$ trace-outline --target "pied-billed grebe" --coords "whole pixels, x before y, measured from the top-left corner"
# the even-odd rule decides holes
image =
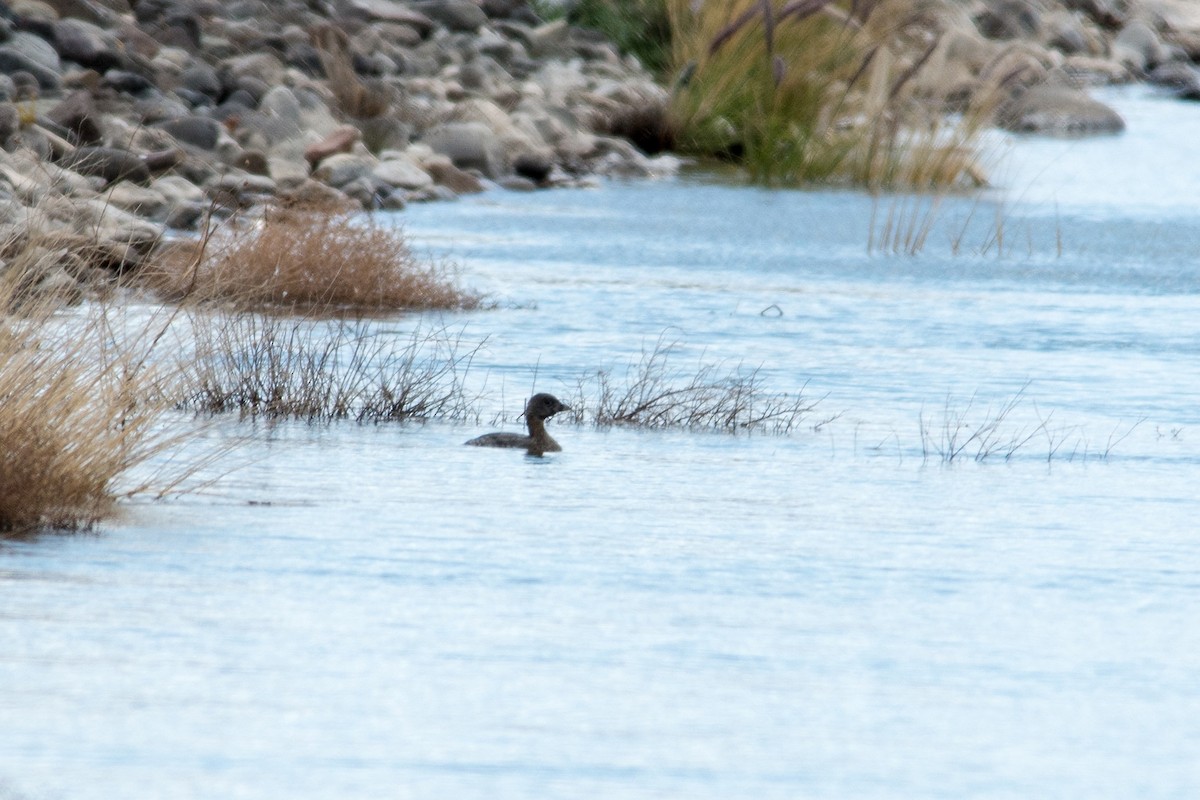
[[[527,402],[524,413],[529,431],[528,435],[505,432],[489,433],[467,441],[466,445],[525,449],[530,455],[541,455],[546,452],[561,452],[561,447],[547,432],[544,424],[545,420],[562,411],[571,409],[552,395],[545,393],[539,393],[531,397]]]

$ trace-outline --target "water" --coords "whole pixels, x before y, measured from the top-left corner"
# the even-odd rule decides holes
[[[890,206],[853,193],[766,192],[690,179],[528,195],[501,193],[409,210],[398,217],[418,247],[459,261],[465,281],[492,294],[500,308],[405,325],[448,323],[487,343],[472,370],[485,424],[274,426],[223,421],[208,435],[249,438],[231,458],[240,468],[206,492],[165,503],[136,502],[98,533],[3,543],[0,557],[0,797],[400,798],[1193,797],[1200,788],[1200,542],[1196,533],[1200,406],[1200,214],[1190,193],[1200,181],[1200,164],[1187,158],[1200,110],[1129,92],[1113,96],[1132,124],[1124,137],[1076,142],[1005,141],[1001,187],[983,201],[947,202],[919,255],[866,246]],[[792,436],[589,429],[551,421],[565,452],[541,459],[459,446],[497,414],[513,416],[532,387],[568,394],[583,371],[623,368],[663,337],[680,344],[673,361],[682,375],[702,363],[755,366],[769,391],[805,392],[818,406]],[[945,437],[959,416],[977,424],[1017,401],[998,429],[1014,452],[945,462]],[[1116,179],[1142,165],[1155,192]],[[1005,251],[996,254],[996,203],[1000,204]]]

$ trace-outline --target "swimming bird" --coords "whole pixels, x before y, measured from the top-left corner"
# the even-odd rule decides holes
[[[546,452],[557,452],[563,449],[547,432],[545,426],[545,420],[560,412],[571,409],[552,395],[545,393],[539,393],[529,398],[524,413],[528,429],[528,435],[506,432],[497,432],[489,433],[467,441],[466,445],[525,449],[529,455],[541,455]]]

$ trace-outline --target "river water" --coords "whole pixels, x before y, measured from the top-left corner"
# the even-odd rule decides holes
[[[420,250],[459,263],[464,282],[490,294],[496,309],[395,322],[396,329],[447,324],[484,345],[470,369],[482,423],[304,425],[222,421],[207,435],[245,438],[211,488],[163,503],[135,502],[95,533],[0,543],[0,798],[629,798],[1195,797],[1200,786],[1200,232],[1200,109],[1138,91],[1109,94],[1130,124],[1125,136],[1074,141],[994,138],[995,190],[929,205],[850,192],[769,191],[723,184],[706,175],[531,194],[496,191],[454,203],[410,208],[395,218]],[[569,396],[583,373],[625,369],[661,339],[676,343],[672,369],[746,365],[769,391],[803,393],[816,407],[789,435],[612,429],[550,421],[564,452],[542,457],[460,446],[497,417],[507,429],[533,387]]]

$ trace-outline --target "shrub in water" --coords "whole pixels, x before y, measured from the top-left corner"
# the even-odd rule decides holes
[[[303,207],[273,209],[252,224],[229,224],[199,242],[180,247],[158,267],[147,271],[148,281],[171,298],[199,301],[227,301],[242,309],[338,313],[379,312],[402,309],[459,309],[479,306],[480,297],[455,285],[446,266],[422,263],[412,254],[399,230],[367,217],[345,211]]]

